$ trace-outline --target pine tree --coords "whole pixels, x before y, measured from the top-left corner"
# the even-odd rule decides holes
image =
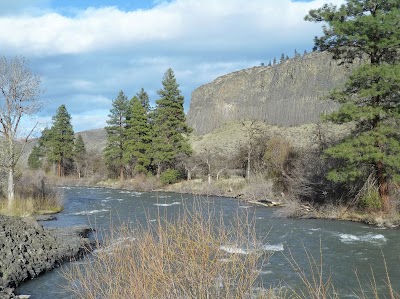
[[[126,131],[126,138],[124,148],[125,148],[124,155],[124,160],[126,163],[134,165],[133,171],[137,173],[146,173],[151,162],[150,157],[151,142],[152,140],[151,127],[149,123],[146,111],[142,101],[136,96],[131,99],[130,106],[130,117],[128,121],[128,127]]]
[[[149,97],[146,91],[142,88],[141,89],[136,95],[140,102],[142,106],[145,110],[146,113],[149,113],[150,109],[151,109],[149,99]]]
[[[42,160],[41,162],[42,156],[43,156],[39,146],[34,146],[28,158],[28,167],[33,170],[36,170],[42,167]]]
[[[347,0],[345,5],[338,8],[331,5],[325,5],[319,9],[310,11],[305,20],[317,22],[326,22],[323,36],[315,38],[315,50],[329,51],[342,63],[364,62],[361,66],[355,69],[343,89],[331,94],[331,98],[342,104],[341,108],[326,118],[336,123],[345,123],[352,122],[355,126],[350,136],[337,145],[327,149],[326,154],[338,160],[340,166],[330,171],[328,178],[333,181],[344,182],[365,179],[371,172],[376,179],[379,195],[383,209],[388,210],[390,206],[390,182],[400,180],[400,137],[399,133],[400,115],[400,29],[399,25],[400,15],[400,2],[396,0]]]
[[[284,53],[281,54],[280,63],[281,63],[285,61],[285,57]]]
[[[113,172],[118,175],[121,180],[124,180],[124,161],[123,157],[125,148],[124,148],[126,136],[127,117],[129,113],[129,102],[123,92],[124,91],[120,91],[118,96],[112,103],[112,109],[110,110],[109,119],[107,122],[108,126],[105,128],[107,132],[107,143],[106,147],[104,151],[107,167]]]
[[[191,153],[191,149],[186,136],[190,131],[190,128],[187,126],[183,107],[184,99],[180,92],[173,70],[169,68],[164,75],[163,82],[162,80],[163,89],[159,90],[158,93],[160,97],[156,102],[157,106],[154,115],[154,127],[153,152],[152,156],[157,167],[157,177],[159,177],[163,167],[175,167],[174,163],[179,155]]]
[[[46,138],[45,142],[48,153],[49,160],[57,164],[57,175],[61,177],[61,176],[65,174],[65,168],[71,164],[73,157],[74,137],[74,133],[73,128],[71,124],[71,117],[66,108],[65,105],[61,105],[57,110],[56,114],[53,118],[53,124],[49,131],[46,134]]]
[[[277,61],[275,57],[273,60],[273,65],[274,67],[277,63]]]
[[[78,135],[75,141],[74,150],[74,157],[76,168],[76,169],[79,179],[82,175],[82,167],[83,169],[85,163],[86,157],[87,152],[86,151],[85,144],[81,135]]]
[[[268,66],[272,66],[271,60],[270,62],[269,60]]]

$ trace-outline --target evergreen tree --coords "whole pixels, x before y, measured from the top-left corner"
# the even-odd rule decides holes
[[[39,146],[34,146],[28,158],[28,167],[33,170],[36,170],[42,167],[42,162],[41,160],[43,155],[42,154]]]
[[[288,55],[287,54],[285,60],[288,61],[290,59]]]
[[[281,54],[280,63],[281,63],[285,61],[285,57],[284,53]]]
[[[303,56],[306,56],[307,54],[307,50],[304,50]]]
[[[146,173],[151,162],[150,157],[150,153],[152,137],[150,123],[149,125],[146,111],[142,101],[136,96],[132,98],[130,105],[130,117],[128,121],[128,127],[126,131],[126,135],[124,156],[124,160],[126,163],[134,165],[134,172],[139,173]]]
[[[149,112],[151,108],[150,106],[149,97],[146,91],[142,88],[141,89],[137,94],[137,97],[139,100],[143,108],[145,109],[146,113],[150,113]]]
[[[76,168],[76,169],[79,179],[82,175],[82,167],[83,169],[85,163],[86,157],[87,152],[86,151],[85,144],[81,135],[78,135],[75,141],[74,150],[74,157]]]
[[[268,66],[272,66],[271,60],[270,62],[269,60]]]
[[[45,140],[46,146],[48,153],[49,160],[57,164],[57,175],[61,176],[65,174],[65,169],[71,164],[73,157],[74,137],[74,133],[73,128],[71,124],[71,117],[66,108],[65,105],[61,105],[57,110],[56,115],[52,118],[53,124],[49,131],[46,132]]]
[[[326,22],[323,36],[315,38],[315,50],[329,51],[333,53],[333,57],[343,63],[365,62],[359,68],[355,69],[343,89],[332,93],[331,98],[343,104],[338,111],[328,116],[329,120],[338,123],[354,122],[355,126],[351,135],[339,144],[328,149],[326,154],[341,161],[340,166],[330,172],[328,178],[333,181],[342,182],[366,178],[371,172],[375,177],[382,206],[386,211],[389,207],[390,182],[400,178],[400,138],[399,134],[400,112],[400,28],[399,24],[400,16],[400,2],[396,0],[347,0],[345,4],[338,8],[331,5],[325,5],[319,9],[310,11],[305,20],[317,22]]]
[[[191,153],[191,149],[186,136],[190,131],[190,128],[187,126],[183,107],[184,99],[180,92],[173,70],[169,68],[164,75],[163,82],[162,80],[163,89],[159,90],[158,93],[160,97],[156,102],[157,106],[154,115],[154,132],[155,136],[153,140],[153,158],[157,168],[157,176],[159,178],[162,168],[166,166],[171,167],[175,167],[174,163],[179,155]]]
[[[275,57],[273,60],[273,65],[274,67],[277,63],[277,61]]]
[[[118,96],[112,103],[112,109],[110,110],[109,119],[107,122],[108,126],[105,128],[107,132],[107,143],[106,147],[104,151],[107,165],[110,170],[119,176],[122,181],[124,178],[124,161],[123,157],[125,148],[124,147],[126,138],[125,134],[127,123],[127,117],[129,113],[129,102],[123,92],[124,91],[120,91]]]

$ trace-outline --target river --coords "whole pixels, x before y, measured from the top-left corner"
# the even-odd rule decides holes
[[[382,229],[371,227],[364,224],[341,221],[291,219],[274,218],[275,208],[270,208],[248,205],[233,199],[213,197],[208,198],[168,193],[145,193],[114,189],[77,187],[63,187],[65,209],[57,216],[58,220],[41,223],[45,226],[54,227],[88,224],[100,231],[107,231],[111,222],[115,225],[122,222],[146,221],[148,217],[155,217],[161,211],[173,214],[184,206],[190,206],[196,199],[212,203],[216,210],[222,210],[225,217],[233,217],[239,209],[247,212],[256,219],[256,231],[259,238],[263,240],[265,250],[274,253],[262,270],[262,278],[264,286],[283,286],[288,285],[295,288],[301,284],[298,277],[293,271],[284,255],[288,255],[290,251],[298,262],[306,268],[307,260],[304,247],[318,260],[321,247],[326,273],[331,273],[334,285],[342,298],[357,298],[356,294],[359,290],[355,272],[356,270],[365,289],[371,278],[371,268],[373,269],[379,292],[386,293],[386,283],[382,280],[386,277],[383,259],[384,254],[393,286],[398,288],[400,280],[399,264],[400,260],[400,235],[398,230]],[[74,298],[60,287],[66,284],[58,268],[35,279],[25,283],[17,290],[22,294],[30,294],[32,299],[55,299]]]

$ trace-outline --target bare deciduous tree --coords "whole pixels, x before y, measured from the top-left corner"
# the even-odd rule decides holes
[[[3,157],[1,166],[7,170],[7,187],[8,207],[12,207],[14,200],[14,174],[15,168],[24,147],[18,146],[17,140],[23,137],[23,144],[26,142],[33,130],[21,137],[20,127],[21,119],[25,116],[31,116],[37,112],[39,108],[39,96],[42,92],[40,88],[40,77],[31,73],[24,58],[18,57],[8,60],[4,57],[0,57],[0,134],[3,139],[4,146]]]

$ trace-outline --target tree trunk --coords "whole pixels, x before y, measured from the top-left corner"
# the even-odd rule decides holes
[[[191,170],[189,169],[187,169],[187,181],[190,181],[191,179]]]
[[[124,181],[124,167],[122,164],[120,167],[120,180],[123,181]]]
[[[61,177],[62,173],[61,167],[62,169],[61,162],[61,158],[58,162],[58,169],[57,173],[58,177]]]
[[[157,166],[157,174],[156,175],[157,179],[160,179],[161,169],[161,163],[158,163]]]
[[[7,192],[8,198],[8,209],[11,209],[14,203],[15,196],[14,191],[14,169],[12,165],[8,170],[8,188]]]
[[[250,174],[251,168],[250,169],[251,157],[251,152],[250,147],[248,151],[247,163],[246,178],[249,182],[250,178]]]
[[[211,175],[212,174],[208,173],[208,184],[211,184]]]
[[[383,163],[380,160],[376,165],[376,175],[379,186],[379,195],[381,200],[382,208],[387,213],[390,209],[389,187],[389,185],[385,176]]]

